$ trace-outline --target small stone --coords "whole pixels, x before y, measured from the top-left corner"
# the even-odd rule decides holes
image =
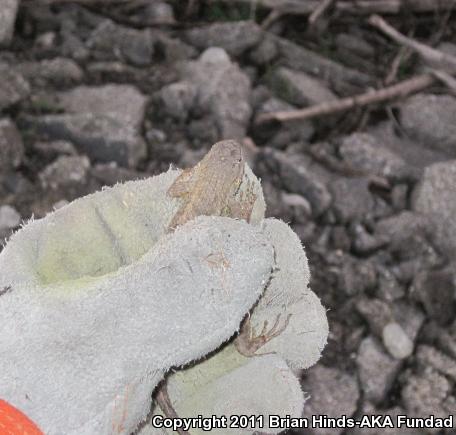
[[[198,108],[215,122],[221,139],[242,139],[246,136],[246,132],[251,116],[250,98],[251,94],[251,84],[249,79],[239,66],[231,62],[226,52],[220,48],[209,48],[200,56],[199,60],[186,62],[181,65],[180,72],[181,80],[186,80],[196,86],[198,95],[197,102]]]
[[[367,57],[375,55],[375,48],[365,40],[357,36],[347,33],[338,33],[335,38],[335,43],[337,47],[345,49],[355,53],[360,56]]]
[[[167,3],[163,1],[153,1],[155,2],[148,3],[143,12],[142,12],[147,19],[152,21],[165,22],[174,22],[174,14],[172,6]]]
[[[33,149],[45,158],[49,159],[53,159],[61,155],[76,155],[77,153],[76,149],[71,142],[60,140],[62,141],[42,142],[38,142],[33,144]]]
[[[90,160],[85,156],[62,156],[48,166],[39,174],[39,178],[44,189],[49,189],[56,190],[60,188],[68,188],[77,185],[85,184],[87,180],[87,176],[90,165]]]
[[[436,371],[444,375],[456,382],[456,361],[438,350],[432,346],[424,345],[420,345],[417,350],[417,354],[416,356],[417,360],[424,368],[429,366],[433,367]]]
[[[19,5],[19,0],[2,0],[0,11],[0,46],[5,46],[9,45],[11,41],[13,36],[16,17]]]
[[[401,361],[394,359],[385,352],[379,342],[374,337],[367,337],[362,342],[359,349],[357,357],[357,363],[361,387],[364,393],[366,399],[376,404],[383,402],[394,383],[401,366]]]
[[[146,106],[148,99],[136,87],[129,85],[113,84],[109,84],[97,87],[93,86],[80,86],[66,92],[62,92],[58,94],[58,103],[64,108],[66,112],[83,114],[90,113],[98,115],[109,116],[116,119],[120,122],[135,129],[139,129],[143,121]]]
[[[164,87],[159,91],[159,97],[165,113],[179,120],[186,120],[190,111],[194,105],[197,94],[197,88],[194,84],[184,81],[171,84]]]
[[[170,63],[174,63],[180,61],[185,61],[196,57],[198,53],[196,49],[192,46],[187,44],[178,38],[173,38],[166,34],[159,34],[157,37],[157,51],[160,51],[163,55],[166,62]]]
[[[191,44],[200,49],[205,49],[211,47],[218,47],[222,48],[231,56],[238,56],[248,49],[256,45],[260,40],[263,33],[260,27],[252,20],[246,21],[224,22],[219,22],[191,29],[185,32],[185,38]]]
[[[145,142],[134,128],[110,116],[87,113],[85,114],[71,114],[36,116],[26,116],[21,119],[21,124],[26,128],[34,128],[37,134],[45,135],[51,140],[64,140],[72,142],[80,152],[87,154],[92,161],[105,162],[115,161],[122,166],[134,167],[145,157],[147,150]]]
[[[287,208],[290,208],[294,217],[294,221],[298,223],[305,223],[310,220],[311,212],[311,206],[307,200],[303,196],[296,194],[291,194],[282,192],[282,200],[284,204]]]
[[[355,252],[363,255],[371,253],[379,249],[387,244],[387,240],[381,237],[377,237],[368,232],[365,226],[357,223],[353,223],[350,227],[350,232],[352,236],[353,240],[353,247]]]
[[[395,322],[389,322],[383,329],[382,334],[382,338],[384,346],[393,357],[399,360],[407,358],[413,353],[413,343],[399,324]]]
[[[19,102],[27,97],[30,93],[30,85],[20,73],[9,65],[5,63],[0,63],[0,111],[5,109]]]
[[[402,401],[407,411],[414,417],[420,417],[432,415],[436,417],[444,418],[448,417],[448,413],[443,404],[450,394],[452,390],[452,386],[448,380],[443,376],[431,369],[425,369],[422,373],[407,377],[406,382],[401,392]],[[435,429],[430,432],[435,432]]]
[[[341,266],[338,276],[338,282],[337,282],[339,290],[348,296],[359,295],[376,287],[376,272],[374,264],[368,260],[361,261],[345,253],[344,257],[344,261]]]
[[[318,365],[306,371],[305,377],[302,382],[302,387],[305,392],[310,394],[310,398],[306,403],[304,411],[304,417],[310,418],[315,415],[325,415],[331,418],[336,418],[344,416],[349,417],[355,413],[360,394],[357,382],[355,377],[337,368],[331,368]],[[326,435],[339,434],[343,432],[344,428],[311,428],[306,433],[317,435]]]
[[[266,36],[262,38],[261,42],[259,43],[257,47],[252,50],[249,56],[252,61],[257,65],[262,66],[270,63],[276,58],[278,54],[278,50],[277,45],[273,39]]]
[[[95,178],[104,186],[112,186],[118,183],[122,183],[127,181],[139,179],[145,176],[144,175],[136,171],[126,168],[120,167],[114,162],[103,164],[98,164],[93,167],[91,171],[91,175]]]
[[[397,279],[391,271],[385,267],[378,265],[377,268],[378,279],[378,283],[377,296],[382,300],[388,302],[392,302],[402,298],[405,294],[405,290],[404,286],[399,283]]]
[[[77,83],[82,81],[84,73],[77,63],[70,59],[64,58],[56,58],[49,60],[46,59],[39,62],[22,62],[18,67],[24,76],[32,83],[39,86],[43,86],[46,84],[50,84],[59,86]]]
[[[454,301],[456,288],[455,285],[455,277],[452,269],[445,269],[443,270],[428,270],[422,271],[415,276],[413,282],[410,292],[412,296],[422,303],[428,316],[440,324],[445,325],[454,319]]]
[[[447,95],[417,94],[407,99],[400,107],[400,119],[401,125],[408,136],[432,148],[443,151],[452,156],[456,156],[456,142],[454,138],[456,137],[456,100],[453,96]]]
[[[397,179],[401,180],[410,177],[410,168],[408,168],[404,160],[385,147],[373,136],[367,133],[355,133],[344,138],[339,148],[339,152],[343,160],[351,166],[372,175],[379,175],[396,180]]]
[[[300,106],[307,106],[319,104],[325,102],[331,101],[337,98],[322,81],[314,78],[304,73],[284,67],[280,67],[270,73],[267,81],[277,96],[292,104]]]
[[[134,29],[116,24],[113,21],[106,19],[98,25],[89,37],[86,43],[87,47],[91,50],[93,56],[99,60],[116,60],[125,61],[138,66],[146,66],[151,63],[154,52],[155,39],[150,29],[140,30]]]
[[[284,188],[290,192],[302,195],[310,204],[312,208],[312,212],[314,216],[319,216],[328,208],[331,202],[331,196],[325,184],[318,180],[318,175],[314,173],[311,160],[302,155],[293,155],[270,149],[264,149],[258,158],[266,167],[273,171],[278,174],[280,181]]]
[[[333,198],[333,207],[336,217],[340,223],[346,223],[353,220],[360,221],[372,214],[374,209],[375,203],[372,195],[369,190],[369,182],[367,178],[351,178],[339,177],[330,183],[329,189]]]
[[[392,310],[388,304],[378,299],[363,297],[356,301],[355,307],[359,313],[369,325],[371,332],[381,339],[381,337],[386,325],[390,324],[393,320]]]
[[[5,172],[11,169],[16,168],[21,164],[24,153],[24,148],[21,136],[14,123],[8,118],[0,119],[0,173]]]
[[[425,319],[425,315],[420,309],[409,303],[404,301],[396,301],[396,303],[392,305],[393,313],[395,321],[400,324],[409,338],[413,341],[414,343],[416,339]]]
[[[15,228],[19,226],[21,222],[21,216],[13,206],[7,205],[2,205],[0,208],[0,235],[4,238],[6,232]]]
[[[456,249],[456,221],[454,217],[456,214],[456,204],[454,187],[456,184],[456,160],[452,160],[445,162],[432,164],[426,168],[422,180],[414,190],[412,198],[412,207],[416,211],[427,215],[436,227],[435,234],[436,240],[440,247],[445,248],[450,257],[454,262],[454,252]]]

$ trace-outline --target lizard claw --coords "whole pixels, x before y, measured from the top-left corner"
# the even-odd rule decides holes
[[[281,314],[278,314],[272,328],[268,329],[268,320],[264,321],[263,327],[259,335],[256,335],[254,328],[251,325],[250,319],[248,316],[242,325],[240,333],[235,342],[236,349],[243,355],[249,357],[254,356],[259,349],[274,338],[280,335],[288,326],[291,314],[288,315],[283,325],[279,327]]]

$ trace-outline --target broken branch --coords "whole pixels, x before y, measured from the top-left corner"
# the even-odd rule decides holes
[[[324,103],[298,110],[292,111],[282,111],[265,113],[260,115],[256,118],[256,124],[262,124],[274,120],[282,122],[315,118],[321,116],[344,111],[356,107],[363,107],[368,105],[406,96],[424,89],[437,81],[432,74],[423,74],[403,81],[391,86],[376,90],[371,90],[363,94],[334,101]]]
[[[443,68],[452,71],[456,71],[456,57],[440,51],[419,42],[400,33],[379,16],[377,15],[373,15],[369,18],[368,22],[388,36],[396,42],[413,50],[419,54],[422,58],[428,62],[436,63]]]

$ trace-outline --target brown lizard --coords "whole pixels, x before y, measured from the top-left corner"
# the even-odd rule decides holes
[[[245,161],[240,144],[232,140],[224,140],[216,143],[198,164],[192,168],[183,171],[176,179],[167,191],[169,196],[184,200],[168,226],[169,233],[177,227],[201,215],[210,216],[225,216],[233,218],[244,219],[249,223],[256,198],[253,181],[248,182],[245,193],[239,191],[245,175]],[[288,320],[283,328],[278,328],[278,320],[271,330],[267,332],[267,323],[259,336],[255,338],[247,317],[241,329],[241,333],[236,339],[236,349],[247,356],[252,356],[264,344],[281,333],[286,328]],[[171,418],[176,418],[176,413],[167,392],[165,380],[157,391],[155,399],[165,415]],[[178,433],[182,435],[188,435],[188,432],[178,429]]]
[[[241,145],[233,140],[226,140],[214,144],[212,148],[196,166],[181,173],[167,191],[170,196],[183,198],[184,202],[171,220],[168,230],[172,231],[178,226],[200,215],[215,216],[225,216],[234,218],[243,219],[249,223],[256,196],[253,192],[253,182],[249,183],[246,190],[246,195],[236,195],[244,178],[245,164]],[[246,356],[253,356],[258,349],[273,338],[281,334],[288,324],[289,318],[285,321],[283,326],[279,327],[280,315],[268,332],[266,321],[262,331],[257,335],[253,332],[248,316],[243,322],[240,334],[237,338],[235,343],[239,352]]]
[[[183,203],[170,222],[168,229],[170,231],[200,215],[211,216],[225,216],[242,219],[249,221],[256,197],[251,182],[247,188],[246,195],[236,196],[244,177],[245,161],[240,144],[232,140],[226,140],[214,144],[211,149],[195,167],[183,171],[176,179],[168,190],[168,195],[184,199]]]

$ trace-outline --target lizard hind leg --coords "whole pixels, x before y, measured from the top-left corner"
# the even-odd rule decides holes
[[[256,335],[255,331],[250,322],[250,317],[247,317],[242,324],[240,333],[235,342],[236,349],[243,355],[247,357],[251,357],[255,355],[258,350],[274,338],[280,335],[287,327],[290,320],[291,314],[288,315],[283,325],[279,327],[281,314],[278,314],[272,327],[268,331],[268,321],[264,321],[263,327],[260,333]]]

